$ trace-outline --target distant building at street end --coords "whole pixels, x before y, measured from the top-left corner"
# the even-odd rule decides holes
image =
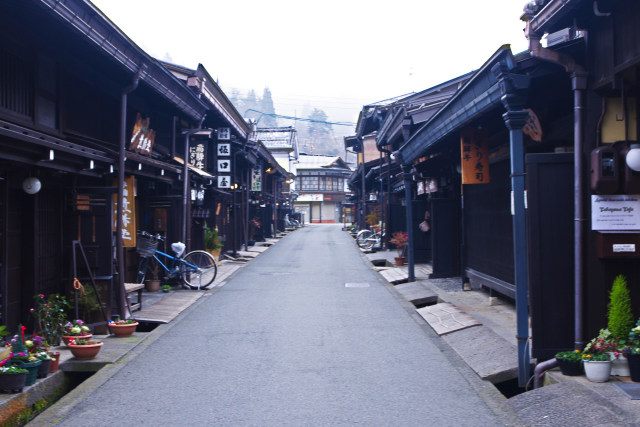
[[[294,210],[301,214],[302,220],[306,223],[336,223],[344,221],[345,214],[350,222],[351,212],[348,189],[346,182],[352,171],[346,163],[338,156],[330,156],[299,154],[296,172],[296,183],[295,187],[299,195],[294,205]]]

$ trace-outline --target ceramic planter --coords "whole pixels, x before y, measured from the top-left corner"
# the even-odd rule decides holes
[[[619,355],[617,359],[614,352],[609,352],[612,363],[611,375],[620,376],[630,376],[629,367],[628,362],[626,357],[624,357],[622,353],[618,353]]]
[[[78,360],[90,360],[95,358],[99,352],[103,344],[102,342],[96,342],[92,344],[80,345],[70,345],[68,346],[74,357]]]
[[[26,375],[25,384],[27,386],[33,385],[37,379],[39,367],[42,361],[38,360],[35,362],[28,363],[18,360],[12,360],[11,363],[12,366],[16,366],[20,368],[25,369],[29,371]]]
[[[114,323],[108,325],[112,333],[116,335],[116,337],[127,337],[131,336],[136,329],[139,323],[135,322],[130,324],[112,324]]]
[[[21,392],[25,385],[27,373],[16,373],[10,374],[6,373],[4,374],[0,374],[0,392],[8,393]]]
[[[631,380],[634,382],[640,382],[640,354],[625,354],[627,359],[629,368]]]
[[[561,359],[556,357],[557,362],[560,369],[563,375],[568,376],[578,376],[584,374],[584,370],[583,368],[582,361],[574,361]]]
[[[404,264],[404,257],[395,257],[395,262],[397,266],[403,266]]]
[[[50,370],[51,359],[45,359],[47,360],[42,360],[37,372],[37,378],[46,378]]]
[[[611,373],[611,361],[584,361],[583,364],[585,373],[588,379],[593,382],[607,382]]]
[[[85,334],[87,335],[77,336],[66,336],[64,335],[61,337],[64,343],[68,346],[70,340],[75,339],[73,340],[81,339],[89,341],[92,337],[94,335],[90,334]]]
[[[145,283],[146,290],[149,292],[158,292],[160,288],[160,280],[156,279],[152,279],[150,280],[146,280]]]
[[[49,372],[52,373],[56,372],[58,370],[59,364],[60,352],[49,352],[50,357],[52,358],[50,362],[49,368]]]

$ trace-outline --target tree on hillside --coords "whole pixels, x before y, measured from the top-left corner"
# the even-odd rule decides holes
[[[260,113],[253,111],[246,111],[250,109],[259,111],[260,107],[255,91],[251,89],[244,100],[244,111],[241,112],[245,118],[256,119],[256,120],[260,117]]]
[[[262,98],[260,101],[260,106],[259,110],[264,114],[261,118],[259,124],[260,127],[277,127],[277,121],[275,117],[267,114],[275,114],[275,109],[273,101],[271,92],[269,88],[265,87]]]
[[[308,134],[312,150],[320,145],[326,145],[326,142],[331,139],[332,129],[331,125],[327,123],[328,119],[327,114],[322,110],[315,107],[308,117],[309,120],[307,128]]]

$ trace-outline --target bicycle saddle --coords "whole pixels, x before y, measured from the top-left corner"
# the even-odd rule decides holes
[[[173,250],[177,257],[179,257],[184,253],[185,249],[185,244],[181,242],[176,242],[171,244],[171,249]]]

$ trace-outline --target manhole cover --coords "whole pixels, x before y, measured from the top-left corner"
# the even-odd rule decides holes
[[[346,282],[345,287],[350,288],[365,288],[370,287],[370,284],[368,283],[347,283]]]

